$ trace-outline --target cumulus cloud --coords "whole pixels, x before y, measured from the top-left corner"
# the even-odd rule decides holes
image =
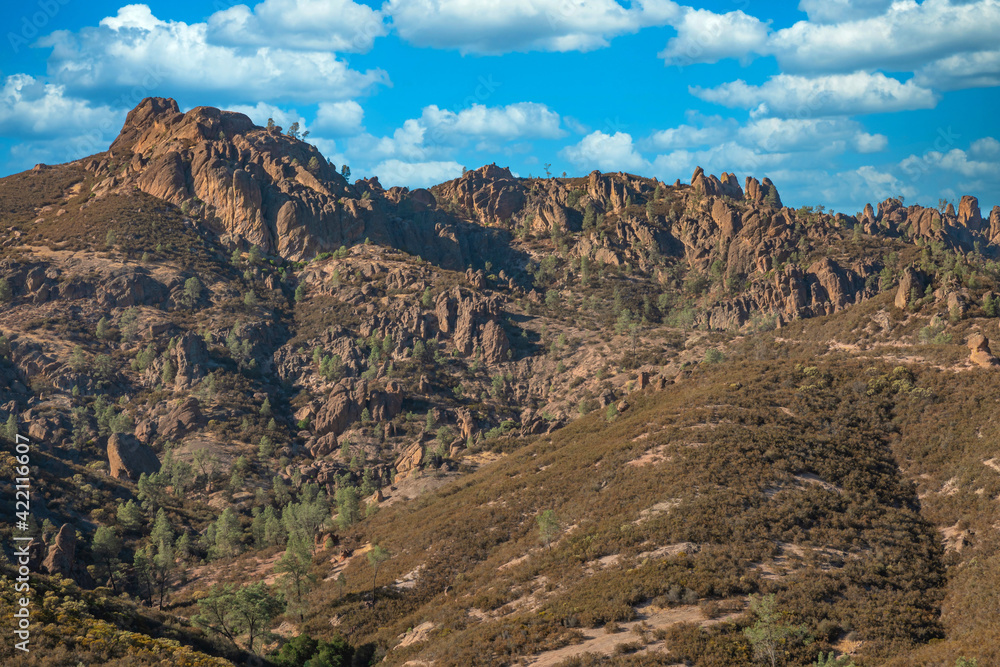
[[[883,13],[893,4],[893,0],[800,0],[798,8],[802,11],[807,13],[809,20],[818,23],[836,23],[877,16]]]
[[[392,18],[393,26],[402,38],[417,46],[460,50],[464,53],[496,54],[514,51],[587,51],[607,46],[613,37],[635,32],[644,27],[665,25],[681,16],[681,7],[669,0],[636,0],[627,8],[613,0],[437,0],[390,0],[382,7]]]
[[[708,10],[685,8],[681,19],[673,24],[679,34],[670,40],[664,50],[657,55],[669,65],[681,66],[696,63],[715,63],[725,58],[738,58],[746,61],[752,53],[764,53],[769,31],[769,22],[764,22],[739,10],[720,15]]]
[[[791,118],[760,118],[750,122],[739,130],[738,135],[741,142],[767,151],[776,152],[827,151],[839,153],[844,151],[848,146],[857,152],[864,153],[876,152],[882,150],[887,146],[888,140],[884,135],[866,133],[859,122],[841,118]]]
[[[317,131],[336,136],[343,136],[357,133],[361,131],[364,112],[360,104],[352,99],[338,102],[324,102],[319,104],[316,119],[314,124]]]
[[[700,99],[730,107],[753,109],[755,116],[809,116],[813,117],[890,112],[934,107],[938,99],[933,91],[918,86],[911,80],[904,83],[880,73],[856,72],[851,74],[813,77],[783,74],[776,75],[760,86],[749,85],[742,80],[726,83],[714,88],[690,87],[689,91]]]
[[[559,155],[579,168],[587,170],[598,169],[605,171],[621,171],[640,172],[648,168],[649,164],[636,150],[630,133],[616,132],[612,135],[596,130],[582,139],[577,144],[566,146]]]
[[[396,159],[389,159],[378,164],[370,170],[372,174],[378,177],[381,184],[386,188],[399,185],[413,188],[426,187],[462,176],[463,166],[454,161],[441,161],[407,162]]]
[[[293,50],[277,48],[237,48],[209,43],[207,36],[208,28],[206,23],[190,24],[178,21],[163,21],[155,17],[146,5],[129,5],[121,8],[116,16],[104,19],[98,27],[85,28],[77,33],[58,31],[40,40],[39,45],[53,48],[48,64],[50,77],[71,91],[86,91],[92,95],[135,94],[136,90],[150,94],[163,89],[180,89],[190,93],[211,92],[214,96],[232,99],[304,99],[325,101],[357,97],[378,85],[388,83],[388,76],[382,69],[355,72],[330,52]]]
[[[349,139],[349,154],[363,155],[369,160],[399,158],[409,161],[423,162],[451,157],[456,150],[473,142],[490,150],[496,150],[495,142],[499,140],[508,143],[523,139],[555,139],[567,134],[560,127],[560,116],[543,104],[524,102],[498,107],[489,107],[477,104],[457,112],[431,105],[424,108],[419,118],[409,119],[390,136],[376,137],[367,132]]]
[[[284,49],[347,52],[366,52],[371,49],[376,38],[386,35],[388,30],[383,13],[351,0],[265,0],[252,9],[242,4],[215,13],[209,18],[207,37],[212,43],[236,46],[276,46]]]
[[[942,90],[952,90],[1000,86],[1000,51],[994,50],[971,53],[956,54],[930,63],[918,69],[913,80],[919,85]]]
[[[560,127],[560,116],[543,104],[525,102],[499,107],[488,107],[477,103],[456,113],[433,105],[426,107],[423,111],[420,121],[425,127],[430,128],[435,136],[443,139],[456,136],[493,137],[506,139],[525,138],[560,138],[566,134]]]
[[[911,71],[929,62],[955,54],[996,49],[996,35],[1000,30],[1000,4],[995,0],[977,0],[970,2],[953,2],[949,0],[926,0],[920,3],[910,0],[901,0],[884,7],[884,12],[858,20],[857,15],[840,12],[845,2],[833,3],[831,16],[839,17],[838,22],[826,24],[802,21],[770,35],[768,51],[776,56],[783,72],[848,72],[861,69],[881,68],[889,70]],[[862,3],[863,13],[874,13],[879,9],[878,3]],[[817,0],[807,5],[830,4],[825,0]]]
[[[106,105],[95,105],[88,101],[67,96],[64,86],[43,83],[26,74],[14,74],[5,79],[0,95],[0,134],[16,136],[21,138],[67,136],[102,128],[119,128],[125,117],[125,109],[114,109]]]
[[[947,171],[969,178],[996,177],[1000,176],[1000,163],[996,158],[996,141],[992,138],[985,138],[973,144],[968,152],[957,147],[945,152],[937,151],[929,151],[920,156],[913,154],[902,160],[899,165],[905,173],[917,177],[934,172]]]

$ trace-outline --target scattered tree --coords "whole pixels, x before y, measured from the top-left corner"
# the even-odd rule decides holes
[[[283,609],[283,603],[271,593],[263,581],[236,589],[232,584],[212,586],[207,596],[197,601],[199,612],[193,619],[197,624],[226,638],[239,649],[238,638],[245,637],[243,647],[254,653],[258,653],[264,638],[269,634],[268,629],[271,622]]]
[[[92,541],[92,552],[95,557],[103,562],[114,593],[117,594],[117,588],[115,578],[115,572],[118,561],[118,556],[122,547],[122,541],[113,528],[102,525],[95,531]]]
[[[368,560],[373,569],[372,607],[375,603],[377,574],[380,564],[390,559],[392,554],[388,551],[375,542],[367,555]]]
[[[546,509],[537,516],[536,521],[539,532],[539,536],[544,546],[548,549],[552,541],[559,532],[559,524],[553,509]]]

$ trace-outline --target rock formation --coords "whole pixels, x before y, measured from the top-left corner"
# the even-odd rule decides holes
[[[138,480],[142,473],[150,474],[160,469],[160,462],[151,447],[140,442],[136,437],[131,435],[114,433],[108,438],[107,449],[110,476],[116,479],[124,480],[129,479],[133,481]]]
[[[989,345],[989,341],[985,336],[980,333],[975,333],[970,336],[967,343],[970,350],[970,361],[982,367],[996,367],[1000,362],[992,353]]]
[[[75,529],[69,524],[62,524],[54,540],[49,547],[47,555],[42,565],[45,571],[51,574],[59,574],[65,577],[70,577],[75,565],[76,533]]]

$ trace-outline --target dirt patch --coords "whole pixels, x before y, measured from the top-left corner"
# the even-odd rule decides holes
[[[734,613],[712,619],[706,619],[700,607],[696,605],[688,605],[670,608],[662,608],[651,605],[637,608],[638,618],[634,621],[619,624],[620,632],[609,633],[603,628],[590,628],[582,630],[583,640],[579,643],[542,653],[528,659],[525,664],[534,667],[550,667],[570,658],[587,653],[611,655],[619,644],[631,644],[637,642],[643,646],[637,653],[670,653],[664,642],[654,640],[651,635],[656,631],[681,623],[697,623],[704,627],[727,621],[739,616],[742,612]]]

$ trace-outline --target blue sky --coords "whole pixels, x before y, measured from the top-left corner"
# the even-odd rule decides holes
[[[802,0],[798,3],[731,0],[686,4],[657,0],[389,0],[382,4],[335,0],[268,0],[255,4],[178,0],[128,4],[69,0],[35,0],[6,5],[0,62],[0,176],[105,150],[116,135],[129,108],[149,95],[175,97],[183,110],[206,104],[242,111],[262,125],[270,116],[286,128],[294,120],[310,131],[309,140],[338,165],[349,164],[355,177],[377,175],[384,185],[426,186],[495,160],[518,174],[585,174],[594,169],[639,173],[670,181],[688,181],[695,166],[773,179],[787,205],[819,204],[850,213],[892,195],[929,205],[966,194],[978,195],[983,211],[1000,202],[1000,129],[995,119],[1000,100],[1000,0]]]

